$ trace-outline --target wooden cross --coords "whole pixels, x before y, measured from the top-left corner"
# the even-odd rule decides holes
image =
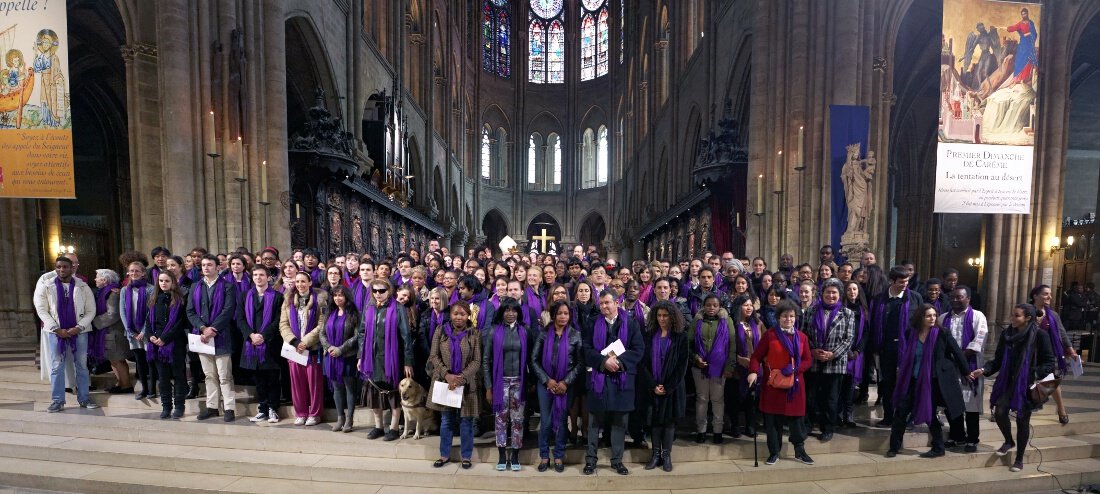
[[[556,240],[557,237],[549,236],[547,231],[544,227],[540,236],[536,236],[532,237],[532,241],[533,240],[541,242],[540,249],[542,251],[548,250],[549,242]]]

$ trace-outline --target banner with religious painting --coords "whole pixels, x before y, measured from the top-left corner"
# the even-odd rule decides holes
[[[69,97],[66,0],[31,2],[0,2],[0,114],[0,198],[75,198],[73,151]]]
[[[1036,128],[1038,121],[1038,59],[1041,6],[1034,3],[990,0],[944,0],[944,11],[941,56],[935,213],[957,213],[1028,214],[1030,205]]]

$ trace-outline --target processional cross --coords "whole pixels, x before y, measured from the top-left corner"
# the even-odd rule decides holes
[[[548,232],[546,228],[543,228],[540,235],[532,237],[532,241],[533,240],[540,242],[540,251],[544,253],[549,250],[549,243],[556,240],[556,237],[548,235]]]

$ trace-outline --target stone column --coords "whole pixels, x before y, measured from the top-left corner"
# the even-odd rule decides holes
[[[0,337],[14,343],[34,343],[36,339],[36,328],[33,304],[33,290],[43,262],[38,251],[38,233],[34,226],[36,222],[36,201],[28,199],[2,199],[0,203],[0,237],[5,240],[0,243],[0,264],[9,267],[11,286],[15,288],[0,291]]]
[[[263,80],[261,85],[264,96],[268,169],[269,201],[273,204],[266,208],[268,217],[268,244],[288,253],[291,245],[290,236],[289,165],[287,152],[286,69],[285,7],[283,0],[264,0],[262,7],[263,30],[262,73]]]
[[[159,56],[158,65],[162,145],[160,151],[164,204],[164,227],[173,250],[189,249],[200,242],[199,221],[204,217],[203,208],[192,207],[202,202],[195,172],[195,148],[193,122],[196,107],[193,103],[191,81],[191,4],[186,0],[163,0],[156,3],[156,25]]]
[[[158,84],[158,51],[155,45],[136,40],[127,40],[131,43],[122,47],[121,52],[126,68],[126,87],[131,198],[133,205],[131,216],[133,227],[133,245],[135,249],[146,252],[156,245],[168,246],[167,237],[164,195],[164,183],[161,179],[161,138],[160,101]]]

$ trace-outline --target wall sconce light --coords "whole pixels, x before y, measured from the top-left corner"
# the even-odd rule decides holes
[[[59,257],[66,254],[71,254],[75,253],[75,247],[72,245],[67,245],[69,246],[59,244],[57,247],[57,253]]]
[[[976,268],[980,268],[982,265],[982,259],[979,257],[975,257],[973,258],[968,258],[967,262],[970,267]]]
[[[1056,236],[1051,238],[1050,255],[1052,257],[1058,252],[1063,251],[1070,247],[1072,247],[1075,241],[1074,236],[1069,236],[1066,238],[1065,245],[1062,244],[1060,237]]]

